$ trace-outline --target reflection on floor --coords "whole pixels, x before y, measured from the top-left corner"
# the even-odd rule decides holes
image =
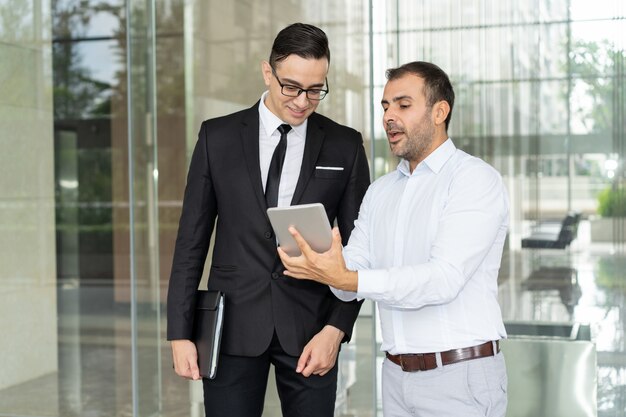
[[[499,285],[499,295],[505,321],[518,323],[543,322],[567,324],[576,323],[588,324],[589,333],[598,353],[597,384],[597,415],[601,417],[626,416],[626,256],[613,253],[613,246],[589,242],[588,224],[581,222],[578,237],[567,250],[540,249],[517,249],[504,258]],[[131,326],[129,309],[118,306],[105,306],[101,301],[111,294],[111,288],[93,286],[70,289],[59,288],[59,358],[49,358],[58,362],[60,372],[0,391],[0,416],[132,417],[133,404]],[[163,326],[158,330],[154,313],[146,312],[145,316],[140,312],[137,340],[135,346],[139,360],[137,364],[136,406],[142,416],[190,417],[203,416],[201,384],[180,380],[172,372],[169,345],[163,341]],[[374,376],[373,369],[380,370],[381,354],[375,353],[371,315],[358,318],[354,342],[342,351],[342,383],[346,385],[338,397],[337,417],[380,417],[379,375]],[[269,383],[264,417],[276,417],[282,415],[272,379]],[[78,310],[67,307],[80,299],[80,316],[72,312]]]
[[[117,417],[129,417],[133,415],[130,327],[128,315],[110,317],[82,315],[80,323],[81,331],[61,325],[59,329],[59,372],[0,391],[0,416]],[[156,341],[149,336],[142,336],[137,340],[139,362],[139,408],[141,416],[192,417],[203,416],[201,382],[190,382],[177,377],[172,370],[169,344],[161,339],[159,352],[155,349]],[[337,400],[337,417],[375,417],[372,372],[371,318],[363,318],[358,324],[355,334],[355,342],[341,352],[341,381],[345,388],[340,390]],[[280,407],[272,374],[270,374],[264,417],[281,417]],[[144,334],[150,334],[154,328],[150,323],[144,323],[139,326]],[[161,413],[155,414],[159,408],[157,391],[159,384],[162,391]],[[104,290],[86,290],[96,297]],[[60,322],[76,322],[73,318],[61,317]],[[158,373],[156,364],[161,361],[161,376]]]
[[[591,242],[589,221],[581,221],[578,231],[578,237],[566,250],[544,249],[522,249],[513,257],[504,260],[499,287],[500,302],[505,321],[556,323],[568,324],[577,323],[585,325],[590,338],[595,344],[597,355],[597,416],[626,416],[626,362],[624,332],[626,328],[626,254],[622,246],[618,252],[613,244]]]

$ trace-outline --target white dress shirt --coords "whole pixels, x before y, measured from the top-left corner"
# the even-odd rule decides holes
[[[403,160],[395,171],[380,178],[371,185],[362,203],[358,219],[343,254],[349,269],[358,271],[358,289],[356,293],[331,289],[341,299],[367,298],[378,302],[383,341],[381,349],[393,354],[437,352],[480,344],[487,341],[505,338],[506,334],[497,297],[497,277],[508,226],[509,211],[507,193],[499,173],[487,163],[460,150],[448,139],[410,173],[408,161]]]
[[[292,127],[287,136],[287,147],[280,181],[277,206],[279,207],[290,206],[300,173],[304,151],[308,118],[301,125]],[[264,191],[266,185],[269,168],[274,151],[280,139],[280,133],[277,129],[283,122],[267,108],[264,102],[267,92],[265,92],[261,98],[259,106],[259,150],[261,174]]]

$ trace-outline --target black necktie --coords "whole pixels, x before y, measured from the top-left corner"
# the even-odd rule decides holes
[[[268,173],[265,191],[265,195],[267,207],[276,207],[278,202],[278,194],[281,174],[286,152],[287,144],[287,133],[291,130],[291,126],[287,124],[283,124],[278,127],[279,132],[281,133],[280,140],[274,151]]]

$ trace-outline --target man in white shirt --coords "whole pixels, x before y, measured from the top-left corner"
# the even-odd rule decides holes
[[[387,358],[383,365],[383,412],[385,416],[505,416],[507,378],[504,358],[499,352],[499,340],[506,337],[497,296],[497,277],[508,226],[509,209],[506,190],[498,172],[486,163],[456,148],[447,133],[454,101],[454,92],[447,75],[438,66],[425,62],[413,62],[387,71],[387,82],[381,102],[384,110],[383,122],[393,154],[402,159],[397,169],[374,182],[367,191],[347,246],[342,250],[340,232],[334,228],[332,249],[322,254],[314,253],[294,228],[290,228],[303,253],[300,257],[290,257],[278,249],[288,276],[300,279],[311,279],[329,285],[338,298],[346,300],[369,298],[377,302],[380,314],[384,350]]]

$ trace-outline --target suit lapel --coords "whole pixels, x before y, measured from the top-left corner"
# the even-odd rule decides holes
[[[243,153],[247,168],[249,177],[253,187],[255,197],[262,211],[265,212],[266,206],[260,169],[259,144],[259,118],[258,109],[259,101],[257,104],[248,110],[242,121],[242,127],[240,136],[242,145]]]
[[[314,113],[308,120],[305,147],[300,174],[298,180],[291,203],[291,205],[295,205],[299,203],[310,178],[315,170],[315,165],[319,155],[324,139],[324,132],[320,125],[315,122]]]

